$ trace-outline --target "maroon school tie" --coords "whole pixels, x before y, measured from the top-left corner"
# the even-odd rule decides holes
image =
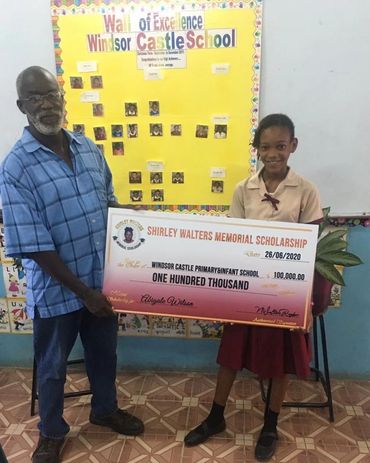
[[[260,200],[263,201],[267,201],[271,202],[272,205],[275,210],[278,210],[277,204],[281,203],[280,202],[279,200],[266,193],[264,195],[264,199]]]

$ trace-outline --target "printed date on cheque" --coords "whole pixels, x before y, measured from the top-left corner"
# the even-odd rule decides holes
[[[301,259],[301,254],[299,253],[286,252],[278,251],[265,251],[265,253],[264,257],[270,259],[275,259],[292,260],[296,260],[300,261]]]

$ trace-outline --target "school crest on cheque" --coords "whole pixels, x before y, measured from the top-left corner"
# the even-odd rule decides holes
[[[130,219],[124,219],[119,222],[115,227],[115,233],[113,237],[114,242],[120,247],[126,250],[132,250],[137,248],[143,244],[146,240],[142,236],[143,226],[138,222],[134,220]]]

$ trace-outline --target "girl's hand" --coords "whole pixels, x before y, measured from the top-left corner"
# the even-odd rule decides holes
[[[306,329],[302,330],[306,333],[309,333],[311,331],[313,323],[313,319],[312,310],[308,310],[307,317],[307,324]]]

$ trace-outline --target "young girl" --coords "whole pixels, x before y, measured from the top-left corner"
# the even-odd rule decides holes
[[[267,460],[274,455],[277,438],[277,420],[284,398],[287,386],[287,374],[294,374],[301,378],[306,378],[309,374],[310,347],[308,335],[302,332],[285,329],[236,324],[225,324],[217,361],[220,365],[213,405],[208,418],[185,436],[185,444],[190,447],[206,441],[210,436],[225,430],[224,409],[237,372],[245,367],[263,379],[272,378],[270,405],[255,450],[255,458],[260,461]],[[318,191],[315,186],[292,171],[287,164],[290,155],[295,152],[298,142],[294,132],[294,125],[288,117],[282,114],[272,114],[262,119],[256,131],[253,143],[264,166],[256,174],[242,181],[236,186],[230,210],[230,217],[303,223],[320,223],[322,215]]]

